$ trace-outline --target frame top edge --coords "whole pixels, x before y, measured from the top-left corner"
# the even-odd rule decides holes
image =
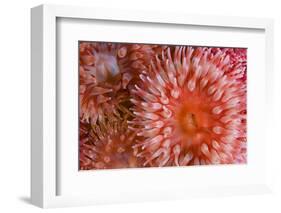
[[[48,4],[42,4],[31,8],[32,10],[43,9],[45,14],[51,16],[55,18],[59,17],[68,18],[96,19],[107,20],[128,21],[145,22],[168,24],[198,25],[205,26],[223,27],[246,28],[250,28],[263,29],[272,28],[274,24],[274,19],[272,18],[249,17],[237,16],[225,16],[212,14],[200,15],[202,14],[179,13],[164,12],[155,10],[150,10],[146,11],[140,10],[128,10],[120,9],[116,10],[113,8],[107,8],[90,6],[88,7],[77,5],[70,5]],[[105,9],[108,12],[104,13]]]

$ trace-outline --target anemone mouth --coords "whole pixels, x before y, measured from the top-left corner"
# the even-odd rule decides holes
[[[174,134],[178,138],[180,138],[180,145],[182,152],[187,152],[193,150],[193,151],[197,149],[202,145],[203,141],[206,141],[209,136],[210,138],[210,126],[214,123],[211,115],[199,106],[195,106],[189,103],[185,103],[177,107],[180,109],[176,109],[175,115],[173,123]]]
[[[175,119],[174,117],[176,127],[181,130],[182,134],[192,134],[210,127],[211,123],[213,123],[214,117],[211,113],[210,104],[205,97],[200,95],[201,94],[186,94],[182,96],[181,100],[177,101],[177,104],[173,104],[172,107],[174,109]]]

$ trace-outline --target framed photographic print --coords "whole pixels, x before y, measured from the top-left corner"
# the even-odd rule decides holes
[[[270,124],[272,102],[270,92],[272,87],[273,69],[272,55],[273,51],[273,27],[272,20],[266,19],[205,16],[197,16],[185,14],[166,14],[137,11],[112,11],[104,13],[103,9],[43,5],[32,9],[32,130],[31,195],[32,203],[41,207],[69,206],[121,202],[137,202],[147,200],[160,200],[204,196],[261,193],[270,192],[271,169],[270,158]]]

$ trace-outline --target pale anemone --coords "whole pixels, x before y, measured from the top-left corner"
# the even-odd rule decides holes
[[[240,55],[233,56],[233,52],[228,49],[192,47],[185,47],[177,46],[172,52],[169,48],[162,52],[162,57],[156,56],[155,61],[151,63],[148,70],[139,75],[140,81],[131,92],[132,96],[131,101],[134,105],[132,109],[135,117],[132,121],[128,121],[131,129],[137,132],[138,140],[134,147],[137,151],[137,157],[145,159],[144,165],[155,166],[179,166],[192,165],[246,163],[246,85],[244,76],[246,71],[245,64],[232,62]]]
[[[122,120],[110,116],[98,121],[98,124],[93,125],[82,123],[80,123],[80,145],[79,149],[80,157],[80,170],[99,169],[106,169],[123,168],[138,167],[139,165],[138,160],[134,154],[133,145],[136,133],[132,131],[127,128],[127,120],[130,115],[124,115]]]
[[[123,103],[128,101],[129,97],[128,92],[127,88],[131,84],[132,85],[137,81],[141,70],[147,69],[147,68],[156,52],[158,50],[156,46],[137,44],[98,43],[82,42],[80,46],[80,116],[82,121],[94,123],[105,114],[118,114],[118,110],[127,111],[126,108],[122,107]]]

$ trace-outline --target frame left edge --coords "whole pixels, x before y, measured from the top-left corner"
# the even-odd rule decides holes
[[[43,145],[43,6],[35,7],[31,9],[31,203],[39,207],[43,207]]]

